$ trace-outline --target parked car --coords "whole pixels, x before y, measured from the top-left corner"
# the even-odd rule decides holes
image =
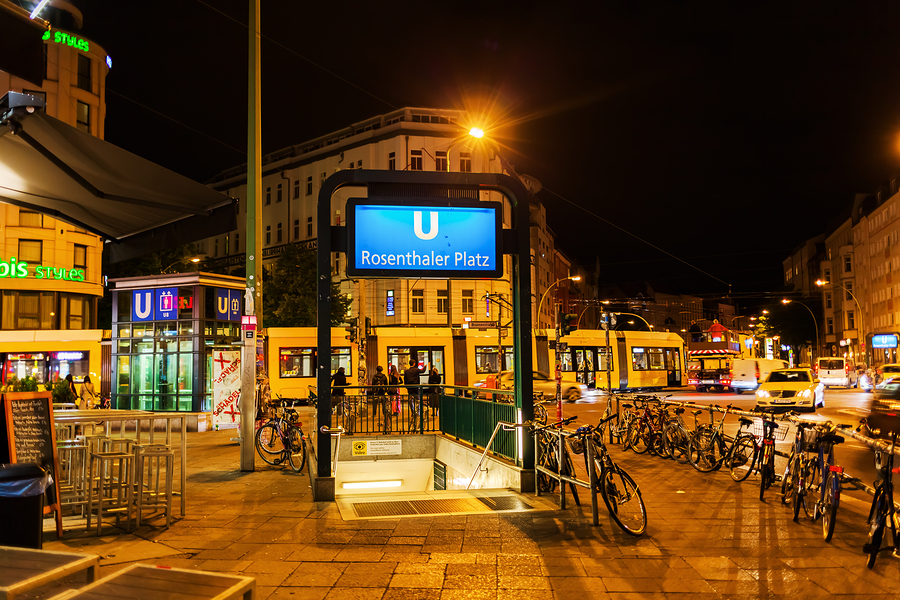
[[[534,392],[541,392],[545,399],[550,399],[555,398],[556,392],[556,380],[541,372],[533,371],[533,388]],[[587,388],[584,384],[567,381],[563,381],[561,387],[562,398],[569,402],[574,402],[587,395]],[[499,389],[508,390],[513,389],[514,375],[512,371],[505,371],[500,374],[499,385]],[[473,384],[473,387],[484,387],[486,380],[482,380]]]
[[[814,374],[810,369],[800,368],[782,369],[772,371],[756,392],[757,400],[756,410],[791,409],[814,412],[816,408],[824,406],[824,384]]]
[[[838,386],[848,388],[857,386],[857,375],[855,365],[851,365],[850,360],[842,357],[819,357],[816,364],[815,374],[822,384],[827,387]]]

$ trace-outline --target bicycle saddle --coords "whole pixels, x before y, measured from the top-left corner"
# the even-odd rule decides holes
[[[825,434],[820,437],[820,442],[828,444],[839,444],[844,442],[844,438],[840,436],[833,434]]]
[[[624,403],[623,405],[622,403],[622,407],[628,409],[633,408],[633,405],[628,403]]]
[[[739,419],[739,423],[743,425],[750,425],[754,424],[752,420],[744,417],[740,417]]]
[[[684,413],[685,411],[685,409],[680,407],[675,409],[675,413],[679,415]]]
[[[698,410],[691,411],[694,416],[702,414],[703,411],[698,409]]]

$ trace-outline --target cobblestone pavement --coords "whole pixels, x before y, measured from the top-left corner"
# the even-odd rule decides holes
[[[166,528],[158,516],[132,534],[108,526],[100,538],[75,529],[60,539],[46,531],[44,548],[100,554],[102,576],[136,562],[255,576],[260,600],[286,598],[294,600],[345,599],[536,599],[588,597],[592,599],[659,598],[898,598],[900,594],[900,561],[884,552],[871,572],[865,567],[866,515],[868,506],[853,498],[842,505],[832,543],[822,541],[820,523],[794,522],[771,489],[766,502],[759,502],[756,477],[735,484],[725,472],[703,475],[684,464],[612,450],[641,488],[649,516],[648,534],[638,539],[625,534],[607,517],[602,501],[599,528],[590,526],[590,500],[582,493],[582,505],[565,511],[344,521],[334,503],[313,503],[308,477],[258,463],[256,473],[239,473],[239,446],[230,440],[234,432],[189,433],[187,515]],[[72,578],[37,590],[28,597],[44,598],[84,583]]]

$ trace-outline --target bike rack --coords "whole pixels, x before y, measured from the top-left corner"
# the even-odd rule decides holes
[[[560,509],[565,510],[566,504],[565,483],[590,489],[591,494],[592,523],[595,526],[599,526],[599,518],[597,496],[597,477],[594,458],[593,447],[592,443],[585,443],[585,451],[588,455],[588,468],[590,481],[587,482],[561,474],[564,454],[564,437],[579,437],[559,427],[543,426],[533,430],[536,461],[539,455],[538,434],[543,431],[549,429],[555,433],[558,439],[557,454],[557,471],[551,470],[535,462],[536,475],[540,472],[552,477],[559,482],[559,501]],[[536,476],[535,481],[536,496],[541,496],[540,484]],[[576,505],[581,505],[576,493],[575,497]]]

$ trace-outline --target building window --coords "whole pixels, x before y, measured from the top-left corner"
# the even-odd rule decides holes
[[[827,334],[834,334],[834,321],[832,317],[828,317],[826,320],[826,330]]]
[[[846,316],[847,314],[847,329],[851,330],[856,329],[855,324],[855,318],[854,311],[847,311]]]
[[[19,214],[19,226],[26,227],[30,227],[43,228],[43,217],[42,213],[24,210],[25,209],[20,209]]]
[[[267,224],[266,228],[265,237],[265,244],[270,246],[271,242],[271,226]]]
[[[293,198],[296,198],[295,199],[300,197],[300,181],[298,178],[294,183],[294,189]]]
[[[282,194],[283,184],[279,183],[277,186],[276,191],[276,203],[280,203],[283,199]]]
[[[320,187],[324,185],[325,179],[326,181],[327,176],[326,172],[322,172],[321,174],[320,181]]]
[[[234,247],[234,252],[237,253],[240,251],[239,242],[240,238],[240,234],[236,232],[235,236]]]
[[[74,250],[73,267],[75,268],[86,269],[87,265],[86,257],[87,253],[87,246],[83,245],[75,244],[74,246]]]
[[[830,292],[825,293],[825,308],[827,309],[831,309],[832,307],[832,296]]]
[[[388,162],[388,170],[396,170],[396,156],[395,152],[391,152],[389,153]]]
[[[417,314],[424,314],[424,290],[413,290],[411,294],[412,313]]]
[[[294,227],[293,237],[295,241],[296,240],[299,239],[300,235],[299,219],[295,219],[293,227]]]
[[[846,281],[844,287],[846,292],[845,297],[846,301],[850,301],[854,299],[852,292],[853,292],[853,286],[852,281]]]
[[[462,290],[462,313],[467,315],[474,314],[474,290]]]
[[[219,244],[219,239],[215,237],[214,241],[214,245],[213,250],[214,251],[213,256],[216,257],[218,256]]]
[[[78,54],[77,75],[77,87],[84,90],[91,92],[91,61],[90,57],[84,54]]]
[[[312,237],[313,233],[313,228],[312,217],[308,217],[307,220],[307,237]]]
[[[414,171],[422,171],[423,169],[422,150],[410,150],[410,165],[409,170]]]
[[[78,129],[87,133],[91,133],[91,115],[90,106],[84,102],[76,101],[76,125]]]
[[[271,187],[267,187],[266,189],[265,196],[265,204],[270,206],[271,202]]]
[[[363,161],[362,160],[358,160],[360,161],[357,161],[357,168],[360,169],[361,169],[363,165]]]
[[[340,256],[338,253],[336,256],[335,254],[334,265],[334,269],[333,273],[339,276],[341,271],[340,270]]]
[[[447,314],[449,309],[449,299],[448,290],[437,290],[437,312],[440,314]]]
[[[312,175],[307,177],[306,188],[306,195],[308,196],[312,195],[313,191]]]
[[[276,243],[281,243],[282,241],[282,223],[278,223],[276,229]]]
[[[460,152],[460,172],[471,172],[472,170],[471,154],[467,152]]]
[[[852,256],[850,255],[845,255],[844,258],[844,272],[847,273],[852,272]]]
[[[30,240],[20,239],[18,243],[18,253],[17,258],[19,262],[23,262],[40,264],[42,261],[42,242],[39,240]]]
[[[831,278],[831,273],[830,269],[825,269],[824,272],[824,279],[826,282],[830,282]]]
[[[448,170],[447,159],[447,151],[436,151],[436,171],[442,172],[446,172]]]

